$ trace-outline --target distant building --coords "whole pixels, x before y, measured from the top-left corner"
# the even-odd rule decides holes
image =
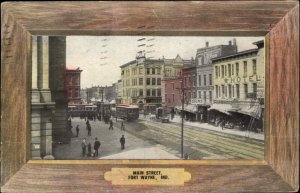
[[[237,47],[235,38],[233,40],[233,44],[230,40],[228,45],[221,45],[209,46],[209,42],[206,42],[206,46],[202,48],[197,49],[196,57],[197,67],[196,93],[197,97],[192,99],[191,104],[193,105],[197,105],[198,112],[199,116],[197,117],[197,121],[206,122],[207,120],[207,114],[208,114],[207,110],[211,105],[213,101],[213,89],[214,91],[212,74],[213,72],[212,59],[218,57],[224,56],[231,55],[236,53],[238,48]]]
[[[111,86],[94,86],[85,89],[85,99],[88,103],[96,101],[105,102],[110,102],[115,99],[117,95],[116,90],[116,85],[114,84]]]
[[[179,76],[182,68],[186,60],[182,60],[179,55],[174,59],[149,59],[142,55],[138,55],[136,59],[121,66],[121,74],[122,90],[121,95],[123,104],[135,104],[142,108],[148,112],[152,112],[155,111],[155,108],[166,104],[165,93],[162,89],[167,87],[162,86],[162,80],[173,79]]]
[[[196,77],[197,73],[196,64],[194,63],[189,66],[183,68],[182,70],[182,74],[183,86],[182,90],[184,93],[184,104],[185,102],[184,108],[184,112],[183,112],[185,119],[190,121],[194,121],[198,119],[197,108],[197,106],[191,103],[191,102],[197,98],[197,93],[196,95],[197,87],[197,81]],[[181,106],[177,108],[181,110]]]
[[[75,103],[79,103],[81,102],[80,87],[81,74],[82,70],[81,71],[79,67],[70,67],[68,66],[65,71],[65,84],[66,96],[69,101],[69,104]]]
[[[264,97],[264,41],[253,42],[259,48],[239,52],[231,55],[219,57],[212,59],[213,63],[214,104],[208,109],[211,111],[210,116],[211,121],[217,124],[223,119],[234,124],[238,124],[245,129],[250,126],[249,130],[258,128],[263,129],[263,125]],[[230,115],[235,115],[234,118]]]
[[[162,81],[162,105],[166,107],[165,110],[169,111],[177,106],[180,106],[182,102],[181,103],[182,92],[181,88],[182,76],[181,78],[183,68],[191,65],[194,61],[193,59],[189,60],[186,60],[182,59],[178,54],[175,59],[164,59],[164,75]]]

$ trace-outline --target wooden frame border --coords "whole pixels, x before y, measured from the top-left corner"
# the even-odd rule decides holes
[[[233,192],[250,191],[254,192],[295,191],[299,189],[299,50],[299,3],[295,1],[251,1],[247,2],[227,1],[204,1],[200,2],[14,2],[2,4],[1,11],[1,158],[1,190],[7,192],[94,192],[115,191],[130,192],[134,191],[171,192],[177,191],[182,192],[210,191]],[[266,36],[266,59],[269,64],[266,69],[266,108],[267,112],[266,157],[265,161],[181,161],[177,162],[148,160],[139,161],[131,160],[101,162],[71,161],[35,162],[29,161],[30,137],[30,127],[31,47],[31,35],[136,35],[142,31],[138,28],[142,23],[152,27],[146,30],[144,34],[177,35],[211,35],[254,36],[261,35]],[[147,167],[183,167],[192,174],[192,180],[181,187],[151,187],[113,186],[103,179],[103,173],[116,166],[121,167],[140,167]]]

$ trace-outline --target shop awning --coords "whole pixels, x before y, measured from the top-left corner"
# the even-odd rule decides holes
[[[227,112],[231,109],[231,105],[225,104],[213,104],[209,109],[208,107],[208,111],[214,110],[218,111],[227,115],[233,115],[229,112]]]
[[[229,110],[229,111],[243,114],[251,116],[257,119],[260,119],[262,110],[261,111],[261,107],[257,105],[253,106],[243,106],[241,109],[237,110],[232,110],[234,109]]]
[[[197,111],[197,105],[191,104],[187,104],[185,105],[184,106],[184,111],[191,112],[192,113],[196,113]],[[182,110],[182,106],[176,106],[176,110],[177,109],[181,111]]]

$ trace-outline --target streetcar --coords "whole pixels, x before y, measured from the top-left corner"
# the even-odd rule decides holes
[[[128,121],[133,121],[138,119],[139,117],[139,107],[136,105],[120,105],[116,106],[116,113],[115,111],[116,118],[120,118]]]
[[[71,104],[73,105],[68,105],[68,107],[67,112],[69,118],[69,116],[74,117],[93,117],[97,115],[97,107],[96,105],[86,104]]]

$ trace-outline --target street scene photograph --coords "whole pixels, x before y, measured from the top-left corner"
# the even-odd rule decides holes
[[[220,37],[198,36],[141,36],[32,36],[32,50],[31,129],[31,159],[82,160],[136,159],[191,160],[263,160],[265,153],[264,104],[265,80],[265,60],[264,37]]]

